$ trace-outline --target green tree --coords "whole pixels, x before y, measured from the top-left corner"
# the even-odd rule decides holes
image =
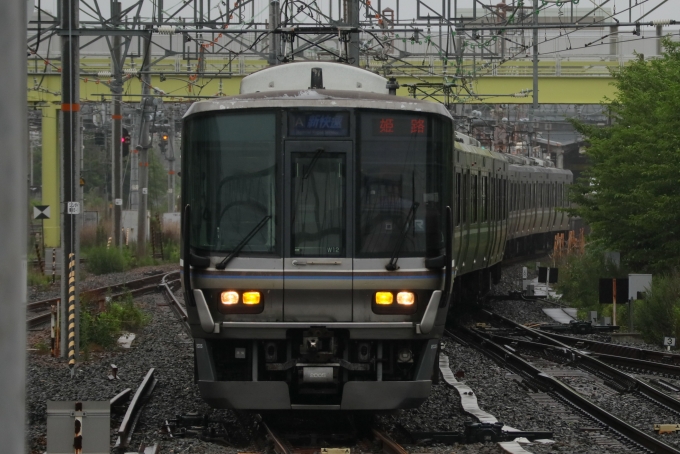
[[[665,37],[663,41],[664,53],[660,58],[647,62],[641,58],[613,73],[617,94],[608,107],[612,122],[611,126],[604,128],[575,123],[577,129],[587,137],[590,143],[588,151],[592,166],[572,189],[573,199],[578,205],[572,213],[581,216],[592,226],[593,236],[601,240],[607,248],[621,251],[623,259],[636,270],[663,271],[677,267],[680,262],[680,238],[679,234],[680,218],[680,45]]]

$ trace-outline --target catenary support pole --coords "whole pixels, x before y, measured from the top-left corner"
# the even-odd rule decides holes
[[[121,51],[121,37],[117,35],[113,37],[112,70],[114,79],[111,81],[112,101],[112,186],[113,210],[113,233],[114,243],[118,248],[122,248],[122,211],[123,207],[122,178],[122,111],[122,72]],[[111,2],[111,15],[114,26],[120,23],[121,2],[116,1]]]
[[[176,129],[175,128],[175,108],[168,109],[170,118],[169,125],[169,133],[168,148],[166,152],[166,158],[168,161],[168,188],[167,192],[168,200],[168,205],[167,212],[175,212],[175,163],[176,159],[175,146]]]
[[[269,49],[268,64],[273,66],[279,64],[280,50],[280,36],[272,31],[276,30],[279,26],[280,18],[280,4],[278,0],[270,1],[269,12],[269,29],[271,32],[269,36]]]
[[[76,266],[72,276],[67,274],[72,260],[79,260],[79,224],[81,208],[79,201],[80,161],[80,113],[79,90],[80,85],[79,72],[79,36],[77,32],[79,25],[79,0],[61,0],[61,26],[64,31],[61,40],[62,75],[61,80],[62,102],[61,108],[62,142],[61,151],[62,173],[61,210],[54,210],[62,215],[61,299],[63,303],[62,308],[61,333],[69,333],[69,323],[74,323],[74,339],[70,340],[65,334],[62,338],[61,353],[63,357],[70,357],[72,351],[74,360],[78,358],[79,326],[78,275]],[[69,315],[69,289],[73,285],[73,297],[75,304],[73,314]]]
[[[538,108],[538,38],[538,28],[534,28],[533,33],[533,102],[534,116],[536,111]],[[539,4],[538,0],[533,0],[533,24],[538,25]]]
[[[139,158],[139,181],[138,202],[137,243],[137,257],[140,258],[144,256],[146,252],[146,239],[148,188],[148,150],[151,144],[150,129],[152,120],[153,106],[153,99],[150,95],[150,91],[151,77],[148,73],[150,65],[151,51],[151,36],[149,35],[143,40],[144,46],[144,58],[141,77],[142,87],[141,116],[140,132],[138,144]]]
[[[360,62],[359,60],[360,56],[359,48],[360,42],[359,32],[350,32],[350,39],[348,45],[348,57],[350,65],[359,66]],[[360,4],[359,0],[347,0],[349,3],[349,15],[349,26],[358,28],[360,19]]]
[[[2,453],[25,453],[25,418],[26,334],[25,330],[27,273],[26,244],[28,207],[27,190],[27,99],[25,70],[27,63],[26,53],[27,13],[26,2],[11,1],[3,2],[0,20],[0,60],[4,62],[0,87],[0,144],[0,168],[4,170],[2,186],[0,193],[0,210],[2,217],[0,224],[0,250],[3,256],[0,264],[0,355],[2,362],[0,373],[0,437],[2,441]]]

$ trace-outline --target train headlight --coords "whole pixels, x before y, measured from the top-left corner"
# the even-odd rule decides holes
[[[397,302],[399,305],[408,306],[412,306],[415,302],[415,297],[414,293],[405,291],[404,291],[397,293]]]
[[[221,300],[222,304],[227,305],[234,305],[238,303],[239,301],[239,296],[238,292],[234,291],[225,291],[221,293]]]
[[[375,297],[375,303],[379,305],[391,305],[393,302],[394,297],[392,293],[390,292],[376,292]]]
[[[261,299],[260,292],[254,291],[243,292],[243,304],[248,305],[255,305],[260,304]]]

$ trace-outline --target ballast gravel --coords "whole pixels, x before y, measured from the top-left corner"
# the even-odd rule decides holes
[[[95,352],[77,365],[75,377],[71,378],[66,362],[34,351],[29,353],[27,385],[27,433],[31,454],[46,452],[46,400],[107,400],[126,388],[136,389],[150,368],[155,368],[158,384],[145,408],[130,445],[130,451],[136,451],[140,445],[159,444],[161,453],[207,453],[264,452],[266,447],[260,434],[254,432],[254,415],[223,410],[213,411],[202,401],[193,380],[193,344],[160,293],[137,298],[138,304],[152,316],[151,322],[138,333],[131,349],[106,352]],[[566,420],[552,407],[538,404],[510,373],[473,348],[463,346],[446,337],[442,344],[442,352],[447,355],[453,372],[463,371],[464,376],[459,379],[469,385],[477,395],[479,406],[505,424],[520,430],[546,430],[554,432],[554,443],[523,445],[527,451],[538,453],[560,452],[583,453],[633,452],[626,447],[615,449],[596,444],[593,432],[581,430],[596,426],[593,422],[570,410],[572,417]],[[463,431],[463,422],[476,420],[463,412],[457,391],[441,381],[433,386],[430,398],[418,409],[375,414],[375,423],[413,453],[503,453],[497,444],[447,445],[427,443],[412,444],[408,437],[410,431]],[[229,442],[225,445],[190,438],[171,438],[160,430],[165,421],[190,412],[209,413],[224,420]],[[380,452],[379,444],[363,443],[353,448],[353,452]],[[120,281],[120,277],[104,276],[91,287],[113,284]],[[122,416],[112,416],[111,445],[115,443],[115,435]],[[119,380],[108,380],[111,364],[117,364]],[[602,432],[597,440],[613,440],[609,434]],[[42,299],[50,296],[39,295],[33,299]]]

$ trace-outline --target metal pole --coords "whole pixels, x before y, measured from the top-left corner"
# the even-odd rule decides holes
[[[3,214],[3,220],[0,224],[0,249],[3,259],[0,263],[0,305],[2,309],[0,320],[0,355],[3,365],[0,369],[0,436],[3,441],[3,452],[25,453],[25,381],[26,334],[25,330],[27,262],[26,251],[27,213],[28,201],[26,188],[27,168],[26,147],[27,127],[26,56],[27,10],[25,2],[12,1],[4,4],[0,18],[0,59],[5,64],[0,91],[0,144],[0,168],[6,169],[3,179],[3,189],[0,193],[0,210]]]
[[[175,200],[174,188],[175,186],[175,160],[176,160],[174,147],[175,133],[176,135],[175,126],[175,113],[174,109],[169,109],[170,117],[170,126],[167,155],[168,163],[168,212],[174,212]]]
[[[121,110],[123,84],[122,79],[121,42],[120,36],[113,36],[113,59],[112,66],[114,77],[111,83],[112,99],[112,191],[114,202],[113,211],[114,217],[113,230],[114,245],[122,249],[122,211],[123,207],[122,176],[123,163],[122,152],[122,108]],[[120,23],[121,3],[114,0],[111,4],[111,11],[112,21],[114,25]]]
[[[72,262],[79,260],[79,228],[78,223],[81,207],[78,201],[80,174],[79,170],[80,142],[79,63],[79,35],[69,33],[73,30],[77,31],[79,27],[79,0],[61,0],[61,25],[65,33],[61,39],[62,76],[61,80],[62,102],[61,108],[62,140],[61,152],[62,158],[62,192],[61,197],[62,227],[62,268],[61,291],[62,311],[61,331],[70,335],[62,337],[61,353],[63,358],[68,356],[72,375],[79,352],[79,323],[78,278],[76,267],[72,267]],[[71,273],[66,273],[72,269]]]
[[[533,31],[533,99],[533,106],[534,112],[538,107],[538,28],[534,28]],[[538,0],[533,0],[533,24],[538,26]]]
[[[269,13],[269,29],[271,32],[269,36],[269,56],[268,61],[269,65],[277,65],[279,61],[280,46],[279,41],[279,35],[273,32],[278,28],[280,19],[280,5],[278,0],[270,2]]]
[[[360,43],[358,31],[350,33],[350,40],[348,44],[348,55],[349,63],[358,67],[360,63],[359,59],[360,55],[359,48]],[[349,0],[349,26],[359,28],[360,10],[359,0]]]
[[[144,59],[142,71],[147,71],[141,75],[142,87],[142,93],[141,120],[139,142],[138,146],[139,152],[139,177],[137,239],[137,257],[140,258],[144,256],[146,251],[146,226],[148,191],[148,149],[151,144],[150,134],[151,112],[153,99],[150,95],[150,89],[151,77],[148,73],[151,57],[150,34],[144,40]]]

